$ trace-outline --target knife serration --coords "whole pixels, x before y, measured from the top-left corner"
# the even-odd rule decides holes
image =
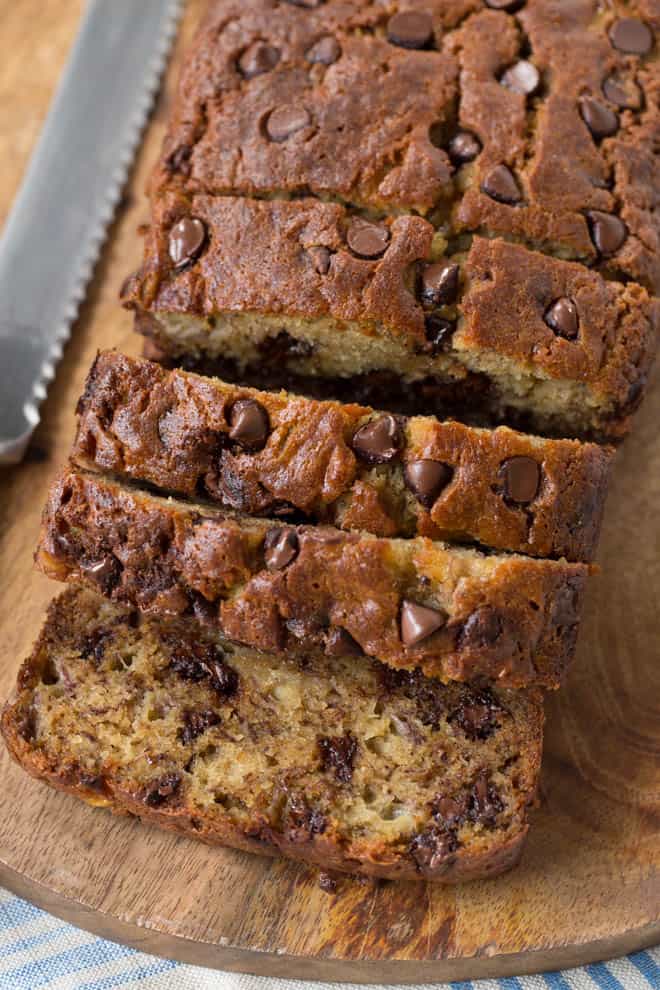
[[[54,374],[117,205],[169,53],[182,5],[181,0],[91,0],[0,242],[0,464],[20,462],[39,417],[39,405]]]

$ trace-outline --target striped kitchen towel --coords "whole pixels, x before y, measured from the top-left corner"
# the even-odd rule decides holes
[[[0,990],[122,990],[129,987],[138,990],[300,990],[306,985],[318,990],[331,989],[330,985],[218,972],[154,957],[96,937],[64,923],[0,888]],[[448,984],[458,990],[650,990],[660,990],[660,948],[616,960],[563,972],[516,978]],[[343,984],[344,990],[352,990],[353,985]],[[418,990],[433,990],[429,984]]]

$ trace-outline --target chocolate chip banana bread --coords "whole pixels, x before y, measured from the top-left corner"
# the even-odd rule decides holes
[[[516,863],[527,830],[527,811],[534,798],[541,754],[543,714],[539,694],[485,686],[443,685],[414,672],[398,673],[370,659],[357,664],[341,656],[310,656],[303,662],[231,645],[191,621],[146,618],[73,586],[51,605],[39,642],[19,673],[16,694],[4,709],[1,728],[11,753],[27,772],[98,807],[105,807],[200,839],[263,854],[278,853],[322,867],[379,877],[418,878],[447,882],[494,875]]]
[[[316,401],[282,393],[266,393],[223,383],[112,352],[102,352],[93,364],[78,406],[79,422],[72,460],[83,467],[123,476],[189,497],[200,496],[245,514],[307,519],[390,537],[422,536],[467,542],[539,556],[590,560],[596,547],[612,456],[611,449],[575,441],[539,439],[506,429],[482,430],[425,416],[405,419],[358,405]]]
[[[46,574],[60,580],[82,582],[114,600],[153,614],[183,616],[192,614],[235,641],[260,649],[308,656],[309,652],[374,657],[396,668],[415,669],[444,680],[492,679],[509,688],[532,685],[557,686],[574,650],[585,583],[589,570],[586,565],[462,549],[419,537],[407,540],[383,539],[322,526],[288,525],[280,522],[231,515],[214,508],[165,499],[96,475],[69,469],[54,483],[44,514],[37,563]]]
[[[660,285],[657,209],[660,75],[652,36],[660,16],[655,0],[640,0],[622,16],[592,0],[529,0],[514,4],[430,0],[409,10],[397,4],[328,1],[311,6],[267,0],[213,2],[186,64],[162,155],[152,179],[152,220],[141,270],[125,285],[124,302],[136,311],[136,326],[176,361],[215,361],[222,372],[260,385],[295,380],[295,389],[348,396],[396,411],[455,412],[481,420],[528,423],[540,433],[613,439],[624,434],[642,395],[656,343],[659,309],[648,293]]]

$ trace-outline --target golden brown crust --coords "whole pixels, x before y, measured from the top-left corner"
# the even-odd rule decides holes
[[[541,757],[543,710],[538,693],[515,699],[502,692],[491,701],[511,707],[498,709],[509,727],[504,729],[506,740],[493,747],[477,738],[470,744],[473,752],[461,778],[448,780],[443,759],[436,762],[426,791],[432,796],[446,794],[446,787],[470,789],[476,766],[486,780],[496,772],[495,808],[471,816],[465,828],[440,820],[434,798],[430,807],[416,810],[411,836],[393,834],[377,823],[362,835],[340,809],[351,806],[352,783],[328,780],[322,768],[308,770],[304,789],[290,795],[298,812],[260,813],[256,806],[237,817],[199,790],[210,769],[197,782],[193,762],[207,751],[212,734],[191,745],[170,744],[153,765],[126,756],[136,744],[150,752],[154,742],[139,739],[141,697],[146,689],[151,705],[159,705],[158,686],[176,714],[180,697],[217,709],[219,720],[231,722],[232,707],[256,721],[236,755],[248,765],[263,726],[259,723],[261,700],[257,681],[241,680],[235,698],[215,697],[209,689],[189,681],[177,686],[167,645],[172,636],[199,642],[209,635],[192,622],[163,624],[147,619],[138,626],[125,609],[106,606],[91,592],[73,586],[52,603],[38,641],[20,671],[15,693],[3,710],[0,727],[10,754],[28,774],[89,803],[209,842],[261,854],[278,854],[326,869],[394,879],[427,879],[448,883],[494,875],[516,864],[527,832],[527,809],[533,804]],[[98,692],[103,691],[106,723],[123,734],[121,747],[108,747],[102,732],[94,740],[94,722],[87,714],[97,704]],[[278,790],[293,770],[285,761],[270,785],[261,784],[268,808],[279,806],[267,787]],[[452,729],[428,726],[423,730],[429,744],[435,736],[451,746]],[[397,712],[399,687],[392,686],[381,701],[387,711]],[[129,653],[139,670],[139,678],[123,671],[118,658]],[[233,784],[215,775],[214,786],[231,793]],[[135,711],[127,724],[121,715],[125,708]],[[358,769],[353,801],[360,801]],[[54,690],[69,695],[65,701],[49,693]],[[249,671],[250,657],[237,669]],[[88,657],[89,643],[96,644],[93,657]],[[84,722],[84,732],[76,733],[78,721]],[[502,760],[513,769],[498,769]],[[299,814],[306,808],[308,823]],[[79,747],[76,738],[89,741]]]
[[[162,499],[93,475],[68,470],[54,483],[44,515],[37,562],[44,572],[60,580],[80,580],[117,601],[159,614],[184,615],[195,611],[231,639],[263,650],[325,650],[335,627],[346,630],[365,653],[397,668],[421,668],[426,675],[448,680],[493,679],[506,686],[557,685],[574,651],[588,566],[460,550],[419,537],[413,540],[387,540],[324,527],[290,526],[293,549],[274,565],[264,556],[271,530],[281,534],[283,524],[225,515],[216,510]],[[410,635],[405,646],[402,620],[406,601],[432,610],[435,627],[420,638]]]
[[[428,416],[400,421],[405,444],[396,459],[375,468],[356,456],[351,444],[358,428],[379,415],[368,407],[307,399],[246,389],[106,351],[97,357],[79,403],[79,424],[72,457],[79,466],[121,475],[190,497],[200,495],[248,515],[280,515],[295,508],[312,520],[389,537],[422,535],[432,538],[474,541],[483,545],[538,556],[590,561],[597,541],[611,460],[609,449],[573,441],[540,440],[503,428],[491,431],[475,429],[454,421],[440,422]],[[266,410],[271,430],[261,451],[246,451],[230,443],[228,417],[234,404],[248,396]],[[428,459],[448,466],[452,478],[430,503],[422,504],[404,484],[404,466]],[[513,457],[527,457],[539,465],[539,491],[532,500],[517,504],[507,497],[502,481],[503,466]]]

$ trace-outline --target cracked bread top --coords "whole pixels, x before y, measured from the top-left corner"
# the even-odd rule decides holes
[[[379,214],[415,211],[427,215],[448,238],[462,231],[509,235],[544,251],[598,265],[615,277],[629,278],[657,291],[660,281],[657,211],[660,76],[652,33],[660,26],[660,6],[653,0],[602,10],[597,0],[528,0],[499,9],[480,0],[429,0],[415,7],[416,26],[402,3],[334,0],[312,5],[264,0],[215,0],[185,64],[162,156],[152,180],[155,197],[174,186],[188,195],[298,196],[311,194]],[[638,27],[624,27],[632,17]]]
[[[37,562],[43,571],[56,579],[81,581],[117,601],[163,615],[196,615],[229,638],[260,649],[372,656],[395,668],[415,669],[444,680],[471,680],[482,676],[508,686],[557,686],[574,650],[588,569],[587,565],[487,553],[453,547],[420,537],[407,540],[383,539],[322,526],[290,526],[274,521],[232,516],[210,507],[164,499],[91,474],[67,470],[53,485],[44,514]]]
[[[289,517],[303,513],[308,519],[388,537],[421,535],[433,538],[461,540],[538,556],[563,556],[573,560],[591,560],[596,545],[613,452],[598,445],[564,440],[546,440],[501,428],[488,431],[430,417],[394,417],[354,403],[321,402],[292,395],[249,389],[124,356],[117,352],[102,352],[94,362],[78,405],[79,421],[71,458],[79,465],[149,483],[188,497],[203,496],[227,508],[252,515]]]
[[[453,881],[493,875],[515,862],[527,829],[527,810],[534,800],[541,755],[543,711],[539,693],[432,682],[415,673],[397,674],[373,660],[356,664],[344,657],[293,658],[236,647],[190,620],[145,618],[74,585],[51,604],[40,638],[20,671],[15,694],[2,713],[1,728],[11,754],[28,773],[89,802],[208,841],[263,853],[279,853],[323,867],[382,877]]]

